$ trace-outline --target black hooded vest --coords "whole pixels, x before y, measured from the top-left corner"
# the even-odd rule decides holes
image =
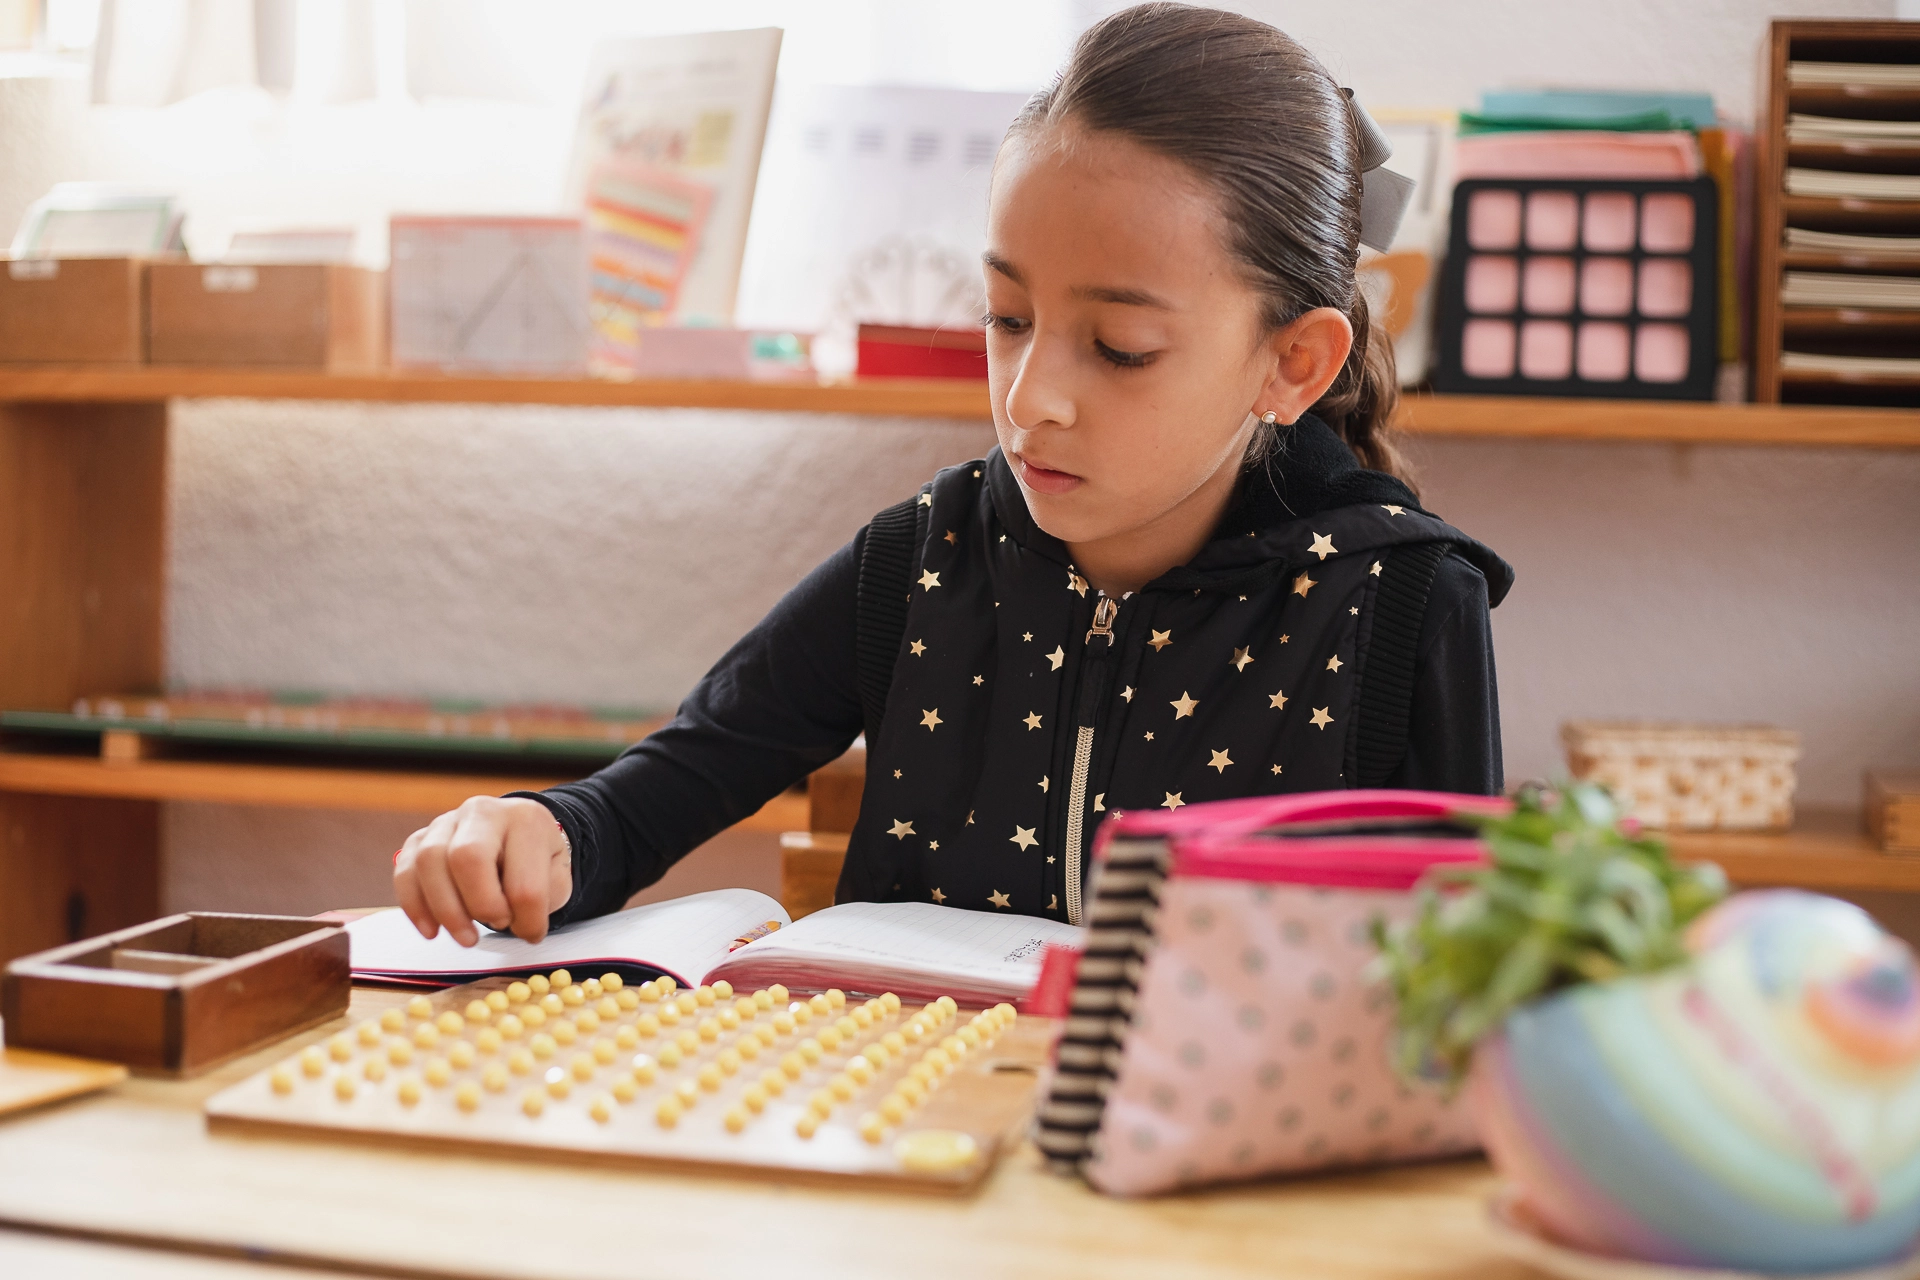
[[[1238,509],[1193,560],[1119,601],[1106,600],[1078,574],[1064,545],[1035,526],[1002,454],[942,471],[915,499],[878,516],[868,530],[862,573],[861,666],[869,745],[865,797],[836,894],[839,900],[922,900],[982,910],[1008,910],[1079,923],[1092,833],[1106,813],[1235,797],[1377,784],[1397,763],[1391,726],[1398,714],[1402,748],[1414,645],[1371,643],[1375,629],[1418,633],[1427,585],[1449,548],[1482,570],[1495,604],[1511,583],[1512,571],[1487,548],[1422,510],[1395,480],[1359,469],[1325,425],[1305,418],[1295,435],[1341,454],[1351,494],[1383,498],[1292,515],[1275,476]],[[1356,734],[1364,709],[1376,732]]]

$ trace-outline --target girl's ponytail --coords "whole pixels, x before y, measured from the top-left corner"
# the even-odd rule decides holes
[[[1329,73],[1299,44],[1269,24],[1229,12],[1170,3],[1146,3],[1115,13],[1084,32],[1055,84],[1032,98],[1012,128],[1016,134],[1070,121],[1092,131],[1117,133],[1185,164],[1219,194],[1226,246],[1262,298],[1268,331],[1315,307],[1331,307],[1349,316],[1355,338],[1347,363],[1312,411],[1342,436],[1362,465],[1394,475],[1413,487],[1412,476],[1389,427],[1399,395],[1390,344],[1373,325],[1357,278],[1364,145],[1346,96]],[[1271,447],[1274,433],[1263,430],[1253,441],[1254,456]]]

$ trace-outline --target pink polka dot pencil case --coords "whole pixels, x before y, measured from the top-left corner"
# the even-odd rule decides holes
[[[1115,815],[1103,825],[1096,844],[1087,945],[1074,968],[1056,1065],[1041,1110],[1035,1139],[1056,1167],[1078,1169],[1095,1187],[1115,1195],[1138,1195],[1265,1175],[1438,1157],[1473,1150],[1479,1145],[1464,1104],[1403,1084],[1390,1065],[1391,996],[1370,978],[1372,919],[1410,917],[1415,881],[1434,863],[1479,859],[1482,848],[1458,815],[1503,811],[1504,802],[1487,798],[1403,791],[1342,791],[1245,799]],[[1042,1004],[1049,984],[1064,994],[1073,952],[1051,957],[1035,999]]]

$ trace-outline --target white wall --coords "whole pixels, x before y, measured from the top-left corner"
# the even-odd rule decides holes
[[[220,404],[182,405],[177,418],[169,678],[184,683],[258,683],[379,692],[670,701],[807,566],[942,462],[973,455],[987,440],[983,425],[722,413]],[[1551,772],[1558,757],[1553,727],[1567,715],[1620,714],[1774,720],[1806,734],[1805,801],[1852,803],[1867,764],[1920,764],[1920,663],[1916,660],[1920,455],[1870,452],[1459,442],[1422,444],[1430,505],[1513,560],[1520,583],[1496,618],[1509,778]],[[1467,106],[1482,85],[1537,81],[1708,89],[1735,115],[1748,113],[1767,6],[1726,1],[1335,3],[1245,5],[1302,37],[1372,104]],[[168,823],[168,905],[317,908],[377,897],[393,844],[420,819],[175,806]],[[470,208],[491,199],[521,208],[557,168],[550,122],[500,107],[494,136],[438,151],[421,140],[459,130],[442,117],[413,134],[363,124],[395,181]],[[304,163],[267,119],[251,124],[252,161],[208,159],[184,110],[172,122],[128,120],[98,153],[124,171],[187,170],[188,186],[264,214],[278,187],[257,177]],[[331,151],[311,162],[303,197],[372,209],[381,192],[351,182],[352,155]],[[735,841],[688,872],[762,880],[772,864],[767,841]],[[932,82],[968,84],[970,72],[894,38],[904,62],[872,59],[875,80],[901,65]],[[941,21],[991,49],[993,32],[974,6],[941,5]],[[1892,3],[1808,4],[1801,13],[1886,17]],[[1094,6],[1031,5],[1056,45],[1059,13],[1084,21]],[[984,15],[1012,27],[1027,8],[996,5]]]

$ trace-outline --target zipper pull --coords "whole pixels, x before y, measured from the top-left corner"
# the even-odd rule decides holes
[[[1096,636],[1103,637],[1111,648],[1115,641],[1113,626],[1119,606],[1118,602],[1102,591],[1097,602],[1091,628],[1087,634],[1084,643],[1090,644]]]

